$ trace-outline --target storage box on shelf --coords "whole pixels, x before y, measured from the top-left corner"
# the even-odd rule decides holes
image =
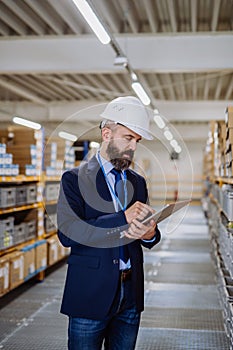
[[[45,140],[44,153],[44,164],[45,172],[46,176],[61,176],[63,171],[69,169],[73,168],[75,165],[75,157],[74,148],[72,147],[73,143],[70,141],[59,138],[52,137],[54,138],[48,138]]]
[[[226,178],[221,178],[212,178],[209,186],[208,204],[207,214],[212,245],[212,254],[211,254],[216,265],[216,270],[218,285],[219,295],[223,311],[225,327],[228,335],[233,343],[232,329],[233,323],[233,310],[232,306],[233,298],[233,231],[232,227],[233,217],[233,186],[228,183],[224,184],[224,179],[226,182]],[[231,182],[228,177],[228,182]]]
[[[4,256],[5,257],[0,257],[0,297],[9,291],[10,287],[9,275],[9,271],[10,265],[9,260],[8,258]]]
[[[54,264],[68,255],[70,249],[63,247],[58,239],[57,235],[53,235],[53,236],[48,239],[47,238],[48,246],[48,265],[50,266]]]
[[[0,130],[0,297],[19,285],[28,279],[34,276],[42,280],[44,276],[45,269],[66,256],[69,250],[62,247],[55,234],[50,242],[45,239],[45,215],[44,204],[49,205],[49,216],[46,224],[50,237],[56,229],[55,225],[56,219],[56,203],[58,195],[60,178],[63,166],[70,167],[74,165],[74,152],[69,150],[73,144],[59,139],[59,146],[52,146],[50,152],[52,155],[50,163],[49,177],[43,176],[42,172],[43,138],[43,132],[31,130],[27,128],[19,128],[16,127]]]
[[[6,145],[6,152],[12,156],[12,159],[7,161],[10,162],[7,167],[10,173],[1,175],[14,175],[23,174],[27,176],[40,176],[42,169],[42,154],[43,138],[43,134],[42,130],[35,130],[23,127],[7,127],[9,128],[0,131],[0,141]],[[19,169],[18,173],[13,174],[14,167],[11,166],[15,163],[18,165]]]

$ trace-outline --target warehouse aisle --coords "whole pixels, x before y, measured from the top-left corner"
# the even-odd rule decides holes
[[[206,222],[200,207],[193,206],[189,208],[184,220],[173,232],[164,234],[162,242],[151,251],[145,251],[145,311],[143,315],[137,345],[137,350],[228,350],[230,346],[224,330],[222,314],[218,299],[218,293],[215,278],[214,266],[210,257],[210,244]],[[59,314],[60,300],[63,288],[66,266],[61,264],[61,267],[47,277],[43,283],[35,284],[31,281],[0,300],[0,349],[13,350],[66,350],[66,336],[67,320],[65,316]],[[170,231],[167,223],[160,226],[162,232]],[[7,305],[3,306],[4,301]],[[14,294],[17,298],[13,298]]]

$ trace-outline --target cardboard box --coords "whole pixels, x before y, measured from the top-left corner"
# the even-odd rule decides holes
[[[8,292],[10,287],[10,266],[9,259],[6,257],[1,257],[0,260],[0,296],[1,296]]]
[[[26,280],[30,278],[34,275],[35,275],[35,244],[30,244],[32,245],[28,245],[22,248],[21,251],[23,252],[24,260],[24,280]]]
[[[227,128],[226,139],[231,144],[233,144],[233,128]]]
[[[58,255],[59,253],[59,246],[58,239],[56,235],[55,235],[48,239],[47,238],[48,250],[48,266],[50,266],[56,263],[59,259]]]
[[[64,258],[68,255],[69,255],[70,252],[70,248],[67,248],[62,245],[58,239],[58,259],[60,260]]]
[[[229,106],[226,108],[225,115],[225,120],[227,127],[232,128],[233,128],[233,106]]]
[[[24,279],[24,259],[23,252],[19,251],[16,251],[14,252],[5,256],[9,258],[10,266],[10,289],[12,289],[23,283]]]
[[[35,256],[36,264],[35,262],[36,272],[39,272],[47,268],[47,241],[45,240],[40,240],[35,243]]]

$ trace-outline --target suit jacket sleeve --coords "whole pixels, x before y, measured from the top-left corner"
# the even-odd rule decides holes
[[[111,247],[116,244],[120,236],[120,232],[128,228],[128,225],[123,211],[117,212],[96,212],[95,215],[89,218],[87,214],[87,204],[84,197],[79,188],[77,179],[78,177],[76,173],[72,171],[68,171],[63,174],[61,182],[59,197],[57,207],[57,213],[58,235],[63,245],[68,246],[76,245],[79,243],[95,247]]]

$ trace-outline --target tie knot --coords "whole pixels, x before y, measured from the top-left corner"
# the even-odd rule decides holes
[[[113,175],[114,173],[115,178],[117,179],[121,179],[121,171],[114,168],[110,171]]]

